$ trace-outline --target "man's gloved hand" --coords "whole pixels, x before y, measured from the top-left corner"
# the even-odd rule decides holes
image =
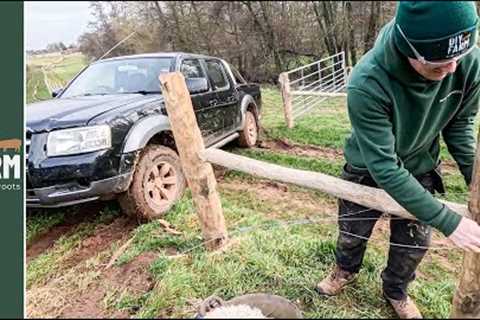
[[[468,218],[463,217],[460,221],[459,225],[455,230],[448,238],[450,240],[457,246],[467,251],[472,251],[480,254],[480,226],[474,221]]]

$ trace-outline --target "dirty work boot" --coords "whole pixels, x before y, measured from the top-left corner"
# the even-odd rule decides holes
[[[393,308],[400,319],[421,319],[423,318],[419,310],[414,302],[411,298],[407,296],[405,299],[401,300],[396,300],[388,297],[384,294],[385,299],[388,301]]]
[[[315,289],[316,292],[322,295],[326,295],[331,296],[337,295],[344,287],[354,281],[355,275],[354,273],[351,273],[341,269],[337,265],[334,270],[323,280],[319,283],[317,285]]]

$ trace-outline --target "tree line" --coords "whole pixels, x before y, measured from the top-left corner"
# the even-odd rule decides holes
[[[361,56],[372,47],[380,28],[394,16],[396,2],[361,1],[306,1],[302,2],[286,1],[143,1],[141,2],[92,2],[90,6],[94,19],[90,24],[90,31],[81,35],[78,41],[79,50],[92,59],[99,58],[116,44],[135,31],[134,35],[111,52],[107,57],[138,53],[165,51],[181,51],[211,55],[221,57],[233,64],[250,81],[276,83],[279,73],[345,50],[347,65],[355,65]]]

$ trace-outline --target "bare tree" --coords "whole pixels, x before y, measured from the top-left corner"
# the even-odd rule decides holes
[[[317,60],[327,55],[331,55],[344,50],[349,64],[356,64],[358,57],[371,47],[381,26],[393,16],[395,3],[387,3],[344,1],[309,1],[305,2],[275,1],[219,1],[213,2],[191,1],[150,1],[132,2],[93,2],[90,6],[95,20],[90,23],[90,30],[81,36],[78,41],[80,50],[90,57],[99,57],[115,44],[133,31],[137,32],[134,37],[114,50],[109,56],[146,52],[165,51],[181,51],[208,54],[222,57],[234,65],[250,80],[261,82],[275,82],[280,72]]]
[[[369,19],[367,32],[365,33],[364,44],[364,52],[367,52],[370,48],[374,47],[373,46],[378,28],[380,18],[381,14],[381,2],[377,1],[370,1],[371,6],[370,7],[370,17]]]

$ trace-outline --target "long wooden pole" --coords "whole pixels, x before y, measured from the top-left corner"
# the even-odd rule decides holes
[[[383,190],[362,185],[346,181],[335,177],[320,173],[289,168],[233,154],[217,149],[208,148],[201,153],[201,157],[208,162],[231,169],[258,176],[282,182],[289,183],[325,192],[333,196],[360,204],[367,207],[409,219],[417,219],[409,213]],[[466,206],[459,204],[440,200],[446,205],[456,212],[464,216],[470,216]]]
[[[205,149],[203,140],[197,123],[189,93],[183,75],[178,72],[160,75],[159,78],[162,88],[162,92],[165,99],[165,103],[176,145],[181,161],[184,173],[189,186],[192,192],[192,196],[201,225],[203,238],[207,249],[213,250],[222,248],[228,240],[223,213],[219,196],[216,190],[216,181],[211,164],[206,162],[200,158],[199,154]]]
[[[464,253],[462,270],[458,285],[453,299],[452,318],[480,318],[480,254],[471,252]],[[470,189],[470,193],[471,197],[469,203],[469,210],[471,214],[471,218],[480,224],[480,142],[480,131],[477,140],[476,156]]]
[[[287,73],[284,72],[279,75],[279,82],[281,86],[281,90],[284,109],[284,113],[286,122],[288,128],[293,128],[294,124],[293,122],[292,107],[292,100],[290,84],[289,78]]]

